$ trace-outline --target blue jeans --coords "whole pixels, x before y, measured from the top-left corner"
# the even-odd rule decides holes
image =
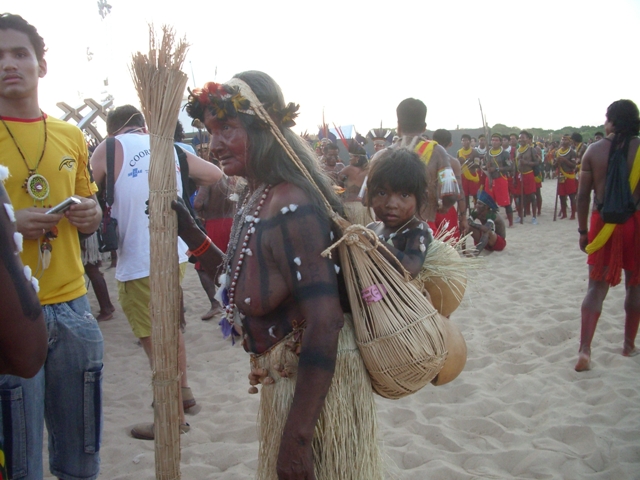
[[[42,454],[43,430],[45,420],[48,432],[49,466],[52,474],[64,480],[91,480],[98,477],[100,464],[99,451],[102,428],[102,382],[103,338],[97,322],[91,314],[88,300],[85,295],[69,302],[43,306],[49,337],[47,358],[44,366],[34,378],[28,379],[7,375],[0,376],[0,441],[4,446],[9,478],[25,480],[43,480]]]

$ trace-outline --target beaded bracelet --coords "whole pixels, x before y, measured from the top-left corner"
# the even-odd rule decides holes
[[[196,256],[200,256],[206,252],[209,248],[210,247],[212,242],[210,238],[206,236],[203,242],[199,247],[192,251],[187,251],[187,255],[189,256],[193,255]]]

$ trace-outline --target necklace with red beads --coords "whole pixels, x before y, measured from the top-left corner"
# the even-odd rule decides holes
[[[246,256],[251,256],[252,253],[248,246],[251,236],[255,231],[255,226],[259,221],[259,215],[268,195],[271,185],[265,184],[261,184],[247,199],[238,211],[235,216],[231,235],[226,254],[220,283],[226,291],[225,313],[227,322],[231,325],[242,325],[242,316],[237,308],[235,300],[235,291],[238,279]],[[231,273],[230,263],[235,254],[240,242],[240,234],[243,229],[244,224],[249,222],[247,230],[242,241],[242,247],[233,273]],[[253,215],[248,214],[253,210]],[[225,296],[223,292],[223,300]]]

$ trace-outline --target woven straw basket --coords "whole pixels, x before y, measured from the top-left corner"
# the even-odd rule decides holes
[[[382,245],[373,232],[359,225],[352,225],[346,229],[338,247],[353,315],[357,343],[372,382],[374,391],[385,398],[397,399],[416,392],[433,380],[444,365],[447,355],[444,337],[445,326],[439,314],[418,289],[399,273],[375,247]]]

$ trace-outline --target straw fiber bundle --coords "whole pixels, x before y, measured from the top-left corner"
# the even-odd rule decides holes
[[[440,372],[447,355],[443,334],[444,326],[438,313],[417,288],[408,281],[408,273],[403,277],[376,248],[384,246],[373,232],[359,225],[350,225],[344,232],[343,237],[330,248],[338,246],[354,320],[357,343],[370,376],[375,392],[386,398],[395,399],[414,393],[429,383]],[[328,254],[329,249],[322,254]]]
[[[382,480],[382,467],[377,442],[375,405],[370,380],[355,341],[352,321],[349,315],[345,315],[345,323],[339,337],[335,373],[314,431],[313,446],[314,469],[317,480]],[[252,357],[252,367],[266,369],[273,383],[261,387],[259,414],[259,437],[260,443],[257,474],[257,480],[277,480],[276,466],[282,435],[293,400],[297,377],[298,356],[289,345],[295,337],[295,331],[264,354]],[[285,376],[279,374],[284,370],[290,372]]]
[[[180,479],[179,384],[178,353],[179,303],[179,273],[177,249],[177,221],[175,213],[171,208],[171,201],[177,197],[173,136],[181,103],[188,77],[180,70],[185,58],[188,46],[184,39],[176,41],[173,30],[165,25],[162,30],[162,38],[159,44],[150,25],[150,42],[148,56],[139,52],[133,56],[131,72],[150,134],[151,158],[149,176],[149,220],[151,264],[150,273],[152,340],[154,365],[153,369],[156,478],[163,480]]]

